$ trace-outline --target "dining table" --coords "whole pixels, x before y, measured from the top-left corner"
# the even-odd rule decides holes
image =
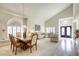
[[[28,46],[30,45],[27,45],[31,43],[31,39],[32,38],[28,37],[24,39],[18,38],[16,38],[18,43],[21,43],[21,49],[25,50],[30,47]]]

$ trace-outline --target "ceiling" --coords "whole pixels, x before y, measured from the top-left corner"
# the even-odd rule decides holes
[[[24,3],[26,4],[18,3],[8,3],[10,4],[6,3],[4,4],[0,4],[1,9],[6,12],[14,16],[22,17],[24,13],[24,17],[28,18],[28,20],[35,20],[39,22],[40,21],[45,21],[54,16],[66,8],[71,4],[67,3],[34,3],[36,4],[32,3]]]

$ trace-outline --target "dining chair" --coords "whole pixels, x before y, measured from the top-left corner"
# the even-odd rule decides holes
[[[38,34],[36,33],[32,33],[31,36],[31,42],[27,45],[29,45],[30,51],[32,54],[32,49],[34,45],[36,48],[37,51],[37,44]]]
[[[11,45],[11,49],[13,47],[12,40],[12,36],[13,35],[9,34],[10,43]]]
[[[78,38],[79,38],[79,30],[76,30],[75,33],[75,37]]]
[[[79,29],[76,29],[75,32],[75,44],[76,46],[76,42],[79,37]]]
[[[14,51],[16,56],[17,52],[17,48],[21,48],[21,43],[18,43],[15,39],[13,35],[8,35],[10,36],[11,46],[12,47],[13,46],[12,50],[13,48],[13,53]]]

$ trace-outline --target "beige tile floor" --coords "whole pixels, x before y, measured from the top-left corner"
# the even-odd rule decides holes
[[[33,51],[31,54],[28,48],[26,51],[25,51],[18,49],[17,55],[15,56],[78,56],[79,54],[79,49],[78,45],[79,47],[78,41],[77,39],[77,44],[75,45],[74,43],[76,42],[73,40],[67,39],[63,39],[58,42],[59,43],[49,42],[51,41],[47,38],[43,39],[38,40],[38,48],[36,51],[34,47],[33,49]],[[5,44],[4,46],[0,47],[0,56],[14,56],[14,54],[11,49],[9,44]]]

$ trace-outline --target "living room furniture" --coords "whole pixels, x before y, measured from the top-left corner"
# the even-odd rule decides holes
[[[21,49],[26,50],[28,48],[30,47],[27,45],[27,44],[31,42],[31,39],[27,38],[28,39],[24,39],[16,38],[19,43],[22,43],[21,48]]]
[[[79,38],[79,29],[76,29],[75,32],[75,45],[76,43],[76,39]]]
[[[36,33],[32,33],[31,36],[31,41],[28,45],[30,49],[31,54],[32,53],[32,49],[34,45],[37,51],[37,44],[38,34]]]
[[[16,35],[16,37],[21,38],[21,32],[17,32]]]
[[[12,40],[12,36],[13,35],[9,34],[10,44],[11,42],[11,49],[13,47]]]
[[[42,39],[46,37],[44,36],[47,34],[39,32],[37,33],[38,35],[38,39]]]
[[[11,45],[12,48],[13,46],[12,50],[13,48],[13,53],[14,51],[16,56],[17,53],[17,48],[21,48],[22,46],[22,44],[16,41],[14,37],[14,36],[9,34]]]
[[[75,32],[75,38],[79,38],[79,30],[78,28]]]
[[[50,38],[50,41],[53,42],[58,42],[58,34],[54,33],[48,33],[48,38]]]
[[[31,33],[31,35],[25,39],[22,40],[22,39],[17,38],[18,42],[22,43],[22,47],[21,47],[23,50],[27,50],[25,49],[29,48],[31,53],[32,53],[32,49],[34,45],[37,51],[37,44],[38,34],[36,33]]]

